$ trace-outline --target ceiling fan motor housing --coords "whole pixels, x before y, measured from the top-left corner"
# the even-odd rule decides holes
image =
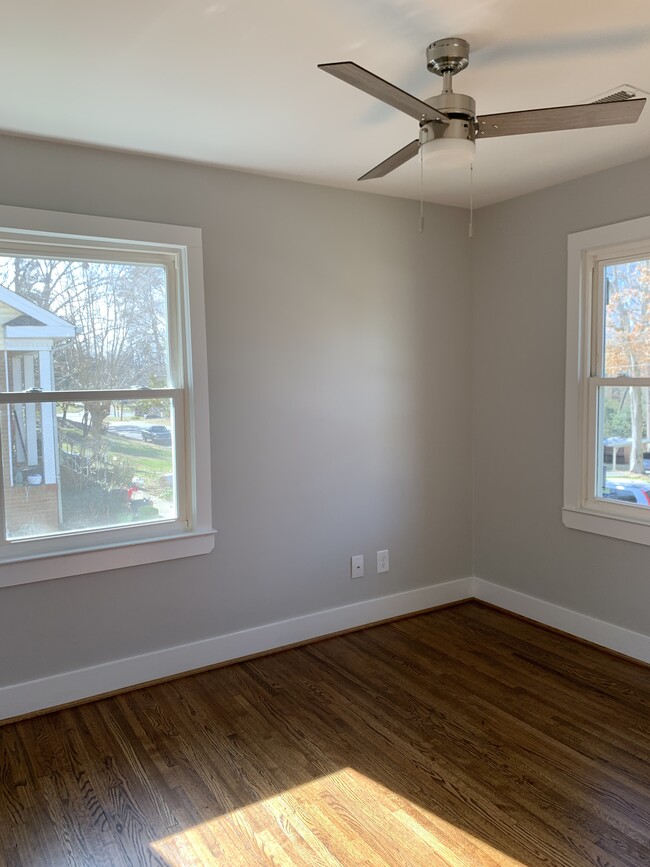
[[[467,95],[450,91],[445,91],[424,101],[449,118],[468,118],[474,120],[476,116],[476,102],[472,97]]]
[[[469,62],[469,55],[470,47],[467,41],[458,37],[449,37],[432,42],[426,49],[427,67],[430,72],[443,76],[446,72],[454,75],[467,67]]]
[[[460,139],[474,141],[476,130],[476,104],[474,99],[470,96],[453,92],[444,92],[425,101],[449,119],[448,124],[432,121],[420,124],[420,145],[434,139]]]

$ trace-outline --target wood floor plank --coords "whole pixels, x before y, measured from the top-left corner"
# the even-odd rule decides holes
[[[265,865],[308,867],[586,867],[640,867],[650,863],[650,670],[478,603],[468,603],[148,688],[0,728],[0,867],[187,867]]]

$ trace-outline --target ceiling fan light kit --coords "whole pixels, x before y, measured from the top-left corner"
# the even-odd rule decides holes
[[[451,170],[459,168],[467,168],[473,163],[476,149],[475,142],[458,138],[433,138],[420,144],[421,158],[426,162],[435,160],[439,167]]]
[[[630,99],[625,97],[584,104],[477,116],[475,100],[470,96],[453,92],[452,78],[469,65],[470,43],[459,37],[449,37],[432,42],[426,49],[427,69],[443,79],[442,93],[426,100],[418,99],[352,62],[320,64],[319,68],[418,120],[420,129],[418,137],[359,178],[365,180],[383,177],[420,153],[422,159],[434,158],[441,165],[449,169],[473,164],[476,139],[513,135],[631,123],[636,122],[645,104],[645,98]]]

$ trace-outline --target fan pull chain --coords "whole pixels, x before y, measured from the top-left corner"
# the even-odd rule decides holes
[[[424,230],[424,191],[423,160],[422,146],[419,150],[420,166],[420,216],[419,233],[422,234]]]
[[[473,163],[470,163],[470,212],[469,216],[468,237],[471,238],[473,237]]]

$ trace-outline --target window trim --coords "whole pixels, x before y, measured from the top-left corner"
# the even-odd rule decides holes
[[[650,546],[650,513],[630,505],[622,505],[589,496],[590,463],[595,441],[595,417],[590,410],[598,383],[592,376],[592,344],[595,338],[593,308],[593,284],[597,262],[637,253],[641,244],[650,249],[650,216],[568,235],[567,286],[567,312],[564,471],[563,523],[566,527]],[[616,378],[608,378],[607,384],[616,384]]]
[[[0,553],[0,587],[102,571],[208,553],[214,548],[215,531],[212,527],[209,416],[203,270],[202,233],[198,228],[22,208],[0,205],[0,243],[8,237],[22,243],[32,241],[58,245],[63,250],[66,246],[131,250],[155,249],[178,253],[183,274],[179,275],[184,291],[184,302],[176,318],[177,326],[182,332],[186,381],[184,391],[184,426],[175,432],[179,438],[178,455],[185,454],[184,476],[188,479],[187,513],[192,519],[176,530],[168,523],[142,525],[143,533],[135,538],[132,527],[122,540],[107,532],[104,541],[84,543],[85,533],[67,535],[71,545],[58,550],[56,545],[44,552],[38,548],[47,548],[48,539],[39,539],[29,552],[20,552],[20,543],[9,543]],[[180,334],[173,337],[172,342],[178,345]],[[198,472],[198,454],[201,465]]]

